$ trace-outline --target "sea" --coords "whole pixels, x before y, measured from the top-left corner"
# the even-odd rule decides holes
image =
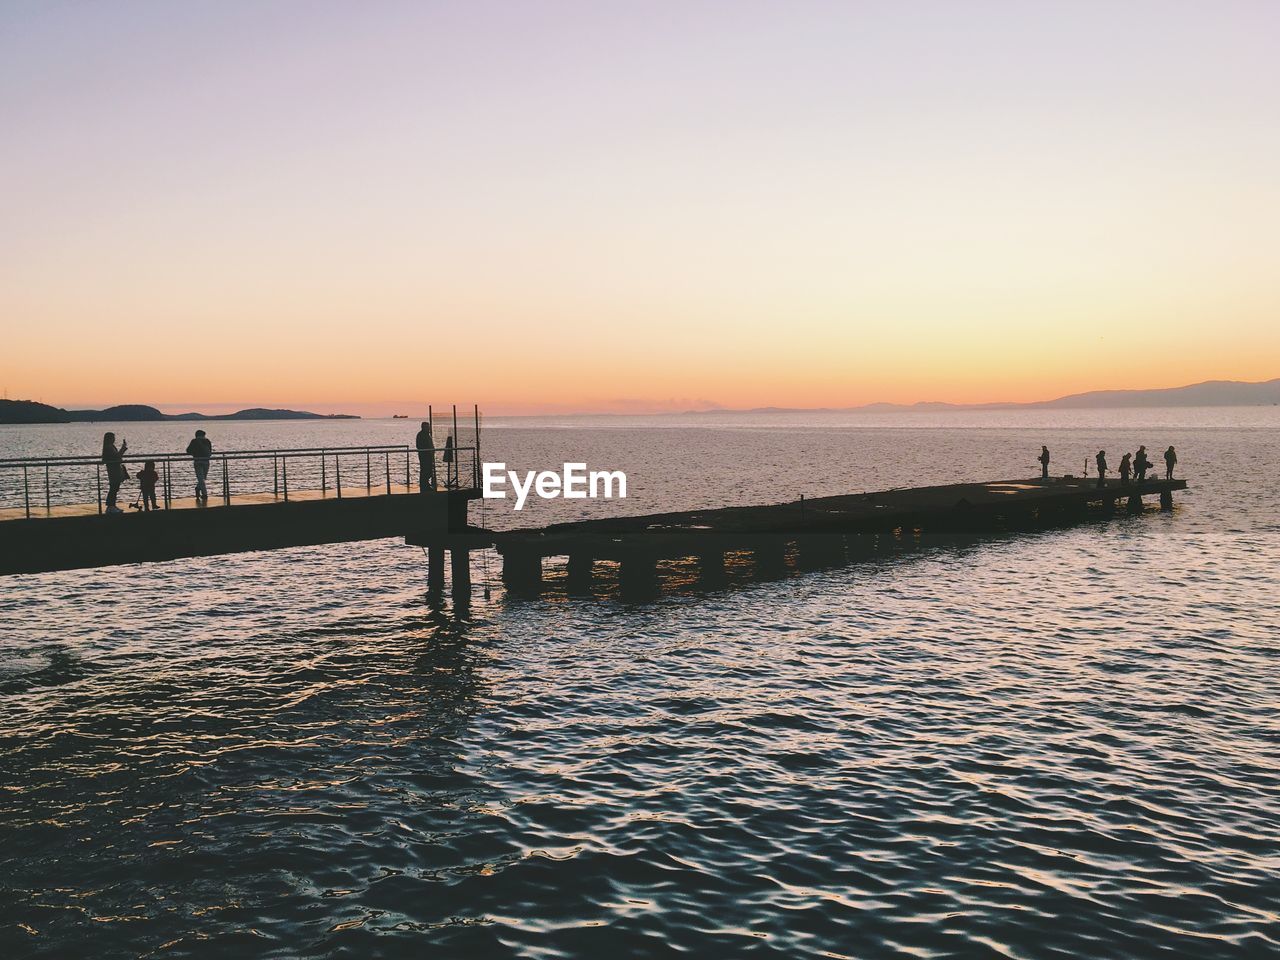
[[[0,579],[0,957],[416,957],[1243,958],[1280,955],[1280,407],[1227,408],[489,418],[481,426],[482,457],[517,470],[559,469],[565,461],[627,473],[627,499],[473,503],[470,518],[498,530],[562,520],[1036,475],[1041,443],[1051,448],[1054,474],[1080,474],[1102,448],[1112,463],[1144,443],[1155,460],[1172,443],[1188,486],[1171,513],[1118,514],[1067,527],[945,542],[849,565],[706,588],[673,568],[655,599],[631,603],[602,585],[599,597],[569,597],[554,563],[540,598],[507,596],[493,555],[474,553],[471,605],[429,599],[423,553],[399,539]],[[411,443],[417,420],[204,423],[217,450]],[[182,451],[193,423],[0,426],[0,457],[95,455],[106,428],[129,440],[131,452]],[[0,508],[21,505],[11,470],[0,482]]]

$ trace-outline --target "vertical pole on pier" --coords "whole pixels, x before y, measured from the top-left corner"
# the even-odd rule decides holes
[[[480,465],[480,424],[478,410],[478,404],[473,404],[473,411],[475,434],[473,457],[473,488],[479,489],[480,485],[481,470]]]
[[[342,490],[340,468],[340,454],[335,453],[335,472],[336,492],[338,500],[342,498]]]
[[[452,432],[454,440],[454,460],[452,466],[454,487],[458,486],[459,465],[460,453],[459,449],[460,443],[460,436],[458,431],[457,414],[457,409],[456,404],[452,406],[452,421],[453,425]]]
[[[97,486],[98,508],[98,513],[103,514],[102,482],[101,479],[101,467],[100,463],[97,467]]]
[[[45,483],[46,505],[46,514],[51,513],[50,479],[50,469],[48,461],[46,459],[45,466]]]
[[[287,502],[289,498],[288,492],[287,473],[287,463],[288,457],[286,455],[281,457],[281,470],[284,500]]]
[[[386,493],[390,496],[391,490],[389,471],[389,452],[384,452],[385,484],[386,482]]]
[[[279,457],[273,453],[273,495],[277,498],[279,495]]]
[[[229,477],[227,458],[225,453],[222,458],[223,474],[223,493],[224,505],[229,506],[230,502]]]
[[[411,479],[410,452],[407,447],[405,450],[405,483],[406,493],[411,492]]]
[[[320,455],[322,471],[322,500],[327,492],[327,486],[326,463],[325,452],[322,448]]]
[[[371,494],[371,461],[369,449],[366,447],[366,495]]]
[[[23,467],[24,489],[25,512],[27,520],[31,518],[29,485],[28,474],[28,468],[25,464]]]
[[[165,509],[170,509],[172,505],[171,463],[170,459],[167,455],[164,461],[164,471]]]

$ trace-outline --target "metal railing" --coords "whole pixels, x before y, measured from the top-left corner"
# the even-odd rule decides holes
[[[209,459],[205,504],[216,500],[229,507],[236,499],[279,500],[324,498],[380,495],[425,489],[429,490],[474,489],[481,483],[478,446],[420,449],[406,445],[215,451]],[[98,514],[106,511],[110,484],[108,466],[100,457],[43,457],[0,460],[0,510],[19,511],[26,519],[53,515],[55,508],[96,506]],[[159,473],[155,490],[158,509],[174,509],[195,498],[196,476],[193,457],[184,453],[128,454],[120,459],[132,476],[120,486],[118,497],[128,503],[133,490],[142,498],[136,475],[149,460]],[[190,497],[176,494],[182,485],[192,491]]]

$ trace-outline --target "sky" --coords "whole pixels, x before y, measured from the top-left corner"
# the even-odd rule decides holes
[[[74,2],[10,0],[0,6],[0,382],[4,395],[76,407],[140,401],[171,410],[247,405],[411,414],[426,403],[477,403],[492,413],[1036,400],[1089,389],[1166,387],[1208,379],[1264,380],[1280,375],[1280,5],[1266,2],[699,2]]]

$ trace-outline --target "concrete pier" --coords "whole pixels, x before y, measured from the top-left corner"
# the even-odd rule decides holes
[[[1184,480],[1150,481],[1140,485],[1065,478],[1058,480],[1013,480],[917,488],[830,497],[759,506],[734,507],[558,524],[542,528],[492,534],[503,561],[503,579],[512,591],[528,593],[540,589],[542,558],[568,556],[570,589],[579,593],[588,591],[594,559],[618,562],[620,591],[631,597],[653,591],[658,561],[695,558],[702,583],[717,584],[726,578],[725,552],[748,551],[758,577],[769,578],[785,574],[793,548],[799,568],[811,569],[999,533],[1012,533],[1077,522],[1092,516],[1110,516],[1119,505],[1141,512],[1143,496],[1157,495],[1163,509],[1172,509],[1173,491],[1187,489]]]

